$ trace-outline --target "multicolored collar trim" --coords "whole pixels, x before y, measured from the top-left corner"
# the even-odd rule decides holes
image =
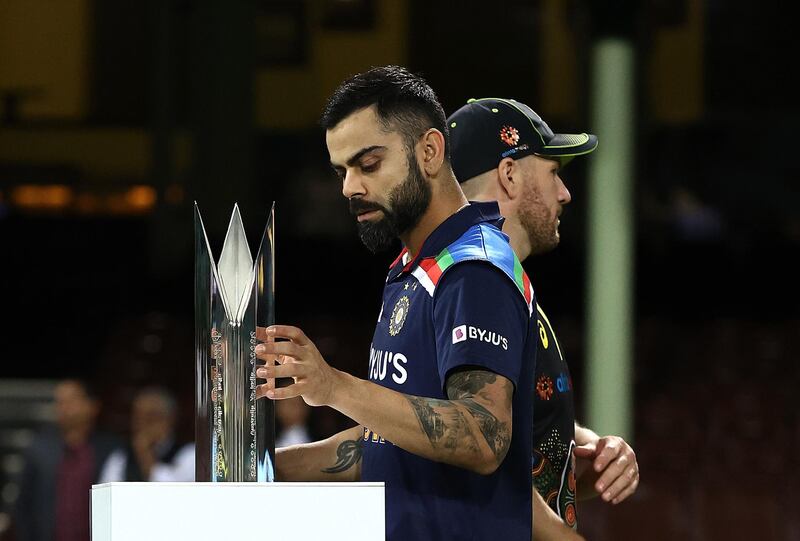
[[[406,248],[401,251],[399,255],[390,266],[387,282],[396,279],[401,273],[410,271],[412,266],[416,265],[417,261],[424,258],[433,257],[445,247],[456,241],[468,228],[478,224],[485,223],[501,228],[504,220],[500,213],[498,203],[492,200],[491,202],[471,202],[449,217],[431,232],[422,245],[415,259],[411,258]]]
[[[525,300],[529,310],[529,314],[533,314],[534,306],[533,302],[534,294],[531,283],[520,262],[508,243],[508,237],[495,227],[485,224],[476,224],[468,229],[459,239],[444,249],[437,256],[422,259],[413,269],[412,274],[432,297],[435,289],[444,273],[455,264],[465,261],[475,260],[490,262],[504,272],[515,284]]]

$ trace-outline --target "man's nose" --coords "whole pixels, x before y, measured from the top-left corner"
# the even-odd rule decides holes
[[[363,196],[365,193],[364,187],[360,177],[357,173],[349,169],[345,174],[342,184],[342,193],[345,198],[350,199],[355,196]]]
[[[563,204],[568,204],[571,200],[571,195],[569,191],[559,176],[559,201]]]

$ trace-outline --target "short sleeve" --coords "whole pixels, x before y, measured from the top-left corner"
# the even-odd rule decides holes
[[[437,287],[434,297],[434,315],[438,368],[443,391],[448,374],[461,366],[474,366],[483,367],[507,378],[516,386],[520,375],[528,335],[529,313],[524,299],[516,286],[506,274],[490,263],[481,261],[471,261],[456,264],[443,275]]]

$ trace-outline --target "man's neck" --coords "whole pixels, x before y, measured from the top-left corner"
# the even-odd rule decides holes
[[[510,207],[505,207],[500,203],[500,210],[505,219],[502,229],[505,234],[509,236],[509,242],[518,259],[522,262],[532,253],[532,247],[525,230],[518,218],[514,217],[514,210]],[[480,184],[475,184],[469,195],[469,199],[473,201],[500,201],[499,194],[492,192],[484,186],[483,190],[475,191],[475,187],[480,187]],[[490,184],[493,186],[497,184]]]
[[[532,252],[532,247],[530,242],[527,238],[527,234],[521,224],[517,220],[506,219],[503,226],[503,232],[507,234],[509,238],[509,243],[520,262],[524,261]]]
[[[436,228],[448,218],[467,205],[468,201],[458,187],[455,179],[451,177],[439,183],[435,183],[429,207],[416,226],[405,234],[401,235],[400,238],[412,258],[418,255],[424,242]]]

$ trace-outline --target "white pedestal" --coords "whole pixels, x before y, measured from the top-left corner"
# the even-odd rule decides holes
[[[383,541],[385,537],[384,483],[108,483],[93,486],[91,492],[91,517],[92,541],[147,541],[189,539],[193,541],[262,540],[290,541],[311,540]]]

